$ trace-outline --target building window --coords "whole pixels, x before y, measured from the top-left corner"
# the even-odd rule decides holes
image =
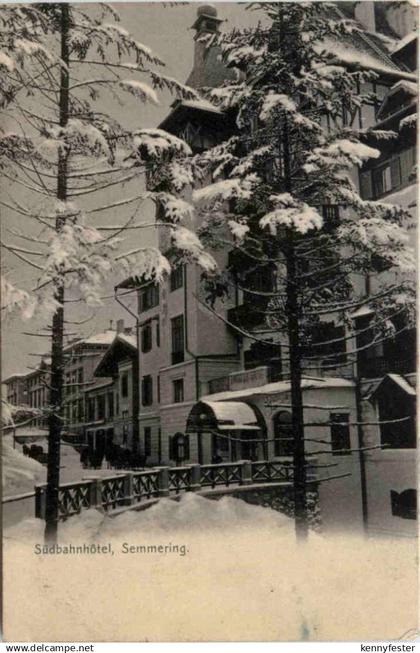
[[[146,324],[142,329],[142,352],[144,353],[149,352],[152,348],[152,329],[151,324]]]
[[[65,378],[65,395],[67,395],[71,394],[72,390],[71,386],[70,385],[71,380],[70,377],[70,373],[66,373]]]
[[[151,427],[145,427],[144,430],[144,455],[147,457],[151,455]]]
[[[112,418],[114,415],[114,394],[112,393],[108,393],[108,414],[109,418]]]
[[[171,320],[172,340],[172,364],[176,364],[184,361],[184,317],[185,316],[181,315]]]
[[[184,400],[184,380],[182,379],[177,379],[173,381],[173,402],[176,403],[182,403]]]
[[[377,199],[394,190],[409,185],[413,181],[412,176],[413,168],[416,162],[416,151],[414,147],[406,149],[385,162],[372,169],[360,172],[360,193],[362,198],[366,200],[371,199]]]
[[[331,413],[330,416],[331,446],[333,455],[347,455],[351,454],[350,430],[349,423],[349,414],[343,413]]]
[[[77,383],[82,384],[83,382],[83,368],[79,368],[77,371]]]
[[[105,417],[105,396],[98,396],[97,399],[97,419],[102,421]]]
[[[286,411],[282,411],[275,416],[273,421],[274,433],[274,450],[275,456],[292,456],[294,452],[294,441],[292,427],[292,416],[290,412]]]
[[[390,491],[391,505],[391,511],[393,516],[395,516],[406,519],[417,519],[417,493],[416,489],[410,488],[399,493],[393,490]]]
[[[171,292],[176,290],[182,287],[183,285],[184,268],[183,265],[179,265],[172,269],[170,277],[170,288]]]
[[[123,443],[123,444],[127,444],[128,438],[128,428],[129,430],[128,421],[128,412],[129,411],[126,410],[122,411],[123,427],[122,439]]]
[[[123,373],[121,377],[121,396],[124,398],[128,397],[128,375],[127,373]]]
[[[160,379],[160,378],[159,374],[157,377],[157,402],[160,403],[161,397]]]
[[[78,419],[79,421],[83,421],[84,416],[83,413],[83,399],[79,399],[77,403]]]
[[[162,457],[162,436],[161,429],[159,426],[158,431],[158,463],[161,463]]]
[[[160,347],[160,322],[159,317],[156,322],[156,343],[157,347]]]
[[[145,375],[142,380],[142,402],[143,406],[150,406],[153,402],[153,383],[151,375]]]
[[[324,229],[329,230],[327,229],[332,229],[336,228],[339,224],[339,206],[335,204],[325,204],[322,208],[322,213],[324,220]]]
[[[94,398],[88,398],[87,403],[87,418],[89,422],[95,420],[95,402]]]
[[[139,296],[139,312],[143,312],[159,305],[159,285],[151,284],[145,288],[140,291]]]

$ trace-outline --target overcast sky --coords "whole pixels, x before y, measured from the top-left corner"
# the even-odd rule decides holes
[[[115,7],[121,15],[121,25],[129,30],[136,39],[147,45],[167,63],[164,73],[184,82],[192,69],[194,45],[192,25],[201,2],[165,6],[161,3],[138,3],[116,3]],[[37,331],[43,325],[42,321],[23,322],[15,316],[2,323],[2,374],[3,378],[15,373],[27,371],[27,367],[34,367],[40,359],[29,354],[49,351],[49,339],[37,338],[23,335],[23,331]],[[141,105],[131,102],[120,108],[116,103],[113,109],[118,111],[120,121],[130,128],[149,127],[157,126],[167,114],[172,97],[163,95],[159,106]],[[94,317],[82,328],[85,336],[108,328],[111,321],[124,316],[128,325],[134,321],[111,299],[104,302],[104,307],[94,309]],[[244,3],[217,3],[218,16],[225,21],[221,26],[224,31],[236,26],[246,26],[256,23],[256,13],[246,10]],[[7,254],[3,255],[3,263],[12,281],[19,287],[30,289],[34,281],[34,271]],[[2,212],[2,233],[9,238],[8,227],[18,228],[23,233],[28,233],[28,226],[23,217]],[[143,239],[138,245],[151,243],[154,237],[152,230],[148,235],[143,229],[141,232],[131,232],[131,238]],[[100,217],[101,222],[112,224],[120,223],[121,215],[109,213]],[[71,319],[78,319],[87,313],[79,307],[73,307]],[[105,294],[112,294],[112,288],[120,280],[112,278],[105,289]],[[106,204],[114,195],[105,191],[100,199],[100,204]],[[141,218],[147,220],[150,210],[146,206]],[[11,192],[17,192],[13,186]],[[130,248],[134,245],[131,239]]]

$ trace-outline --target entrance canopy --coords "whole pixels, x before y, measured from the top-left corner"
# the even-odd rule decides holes
[[[259,426],[257,416],[253,408],[244,402],[224,401],[217,402],[205,401],[200,401],[192,409],[188,417],[186,431],[188,433],[200,431],[223,431],[240,430],[259,431],[261,427]]]

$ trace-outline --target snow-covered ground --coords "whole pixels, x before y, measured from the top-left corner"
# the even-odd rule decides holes
[[[2,478],[3,496],[11,496],[32,491],[35,484],[45,481],[45,467],[33,459],[25,456],[18,449],[14,449],[8,438],[4,438],[2,445]]]
[[[13,448],[13,441],[11,436],[5,436],[2,442],[2,475],[3,497],[11,497],[22,494],[33,492],[35,485],[45,483],[47,471],[46,467],[33,459],[23,455],[21,445],[16,442],[16,448]],[[108,476],[125,470],[107,469],[105,462],[102,469],[86,469],[81,465],[79,453],[70,445],[62,444],[61,449],[60,483],[74,482],[88,476]],[[34,515],[35,506],[34,497],[26,499],[3,504],[3,512],[2,519],[4,528]],[[47,451],[47,440],[37,442]]]
[[[37,555],[35,544],[42,544],[43,523],[34,519],[26,520],[4,532],[5,580],[5,639],[38,641],[47,638],[52,641],[110,641],[249,640],[398,639],[417,624],[416,603],[415,542],[407,540],[365,540],[345,536],[328,538],[313,534],[306,545],[296,546],[293,521],[272,509],[249,505],[229,496],[213,502],[191,493],[184,495],[179,503],[165,499],[144,512],[127,512],[113,519],[90,509],[60,525],[59,545],[104,545],[107,553]],[[165,547],[162,551],[136,552],[136,547]],[[125,553],[129,545],[135,548],[132,553]],[[13,602],[6,599],[13,593]]]

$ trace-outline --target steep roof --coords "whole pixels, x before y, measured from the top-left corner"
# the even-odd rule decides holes
[[[391,58],[391,54],[383,41],[378,34],[366,31],[360,24],[361,29],[340,38],[340,42],[334,41],[327,41],[324,45],[344,64],[358,66],[362,68],[370,69],[382,74],[395,77],[404,77],[411,80],[413,77],[397,63]],[[341,9],[341,2],[335,7],[336,17],[349,18],[348,8]],[[378,22],[378,18],[375,14],[376,22]],[[352,4],[350,3],[343,3],[346,5]],[[382,3],[375,3],[376,6]]]
[[[14,380],[23,379],[28,375],[25,373],[16,373],[14,374],[13,374],[3,380],[2,381],[3,384],[6,384],[11,382]]]
[[[104,354],[94,372],[94,376],[99,377],[107,377],[114,376],[118,370],[118,362],[127,358],[131,358],[134,359],[137,355],[137,342],[134,335],[120,333],[116,335],[111,344]]]
[[[116,333],[115,329],[107,329],[106,331],[94,334],[90,336],[76,340],[68,344],[64,347],[64,351],[68,351],[76,347],[83,345],[88,345],[96,346],[105,345],[110,345],[115,337]]]

